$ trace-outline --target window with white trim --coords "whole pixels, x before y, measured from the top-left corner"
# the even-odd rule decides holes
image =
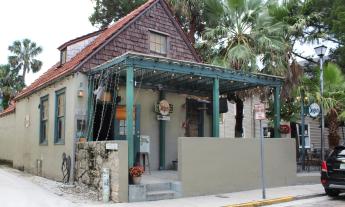
[[[165,35],[154,32],[150,32],[150,51],[154,53],[165,55],[167,54],[167,36]]]

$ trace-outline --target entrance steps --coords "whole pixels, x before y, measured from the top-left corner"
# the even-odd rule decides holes
[[[164,200],[169,199],[180,198],[182,193],[181,190],[181,183],[176,181],[172,182],[169,182],[151,183],[135,185],[129,185],[129,202],[151,201]]]

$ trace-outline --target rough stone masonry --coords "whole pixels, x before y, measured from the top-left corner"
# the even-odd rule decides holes
[[[77,143],[76,152],[75,177],[77,183],[86,185],[97,190],[99,200],[101,197],[102,191],[102,187],[101,176],[102,168],[110,168],[110,197],[112,201],[118,202],[120,201],[119,196],[119,152],[115,150],[106,150],[106,143],[116,143],[111,141],[96,141],[98,142],[93,142]]]

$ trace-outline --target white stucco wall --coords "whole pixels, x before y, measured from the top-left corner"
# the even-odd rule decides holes
[[[80,87],[80,83],[83,82],[84,89],[87,87],[86,76],[81,74],[76,74],[68,77],[21,100],[17,101],[15,114],[1,118],[0,117],[0,122],[6,122],[7,119],[16,125],[9,130],[9,132],[13,138],[11,141],[14,147],[15,152],[10,148],[6,150],[9,155],[0,154],[0,158],[8,158],[13,160],[14,167],[20,168],[24,168],[24,170],[33,173],[37,173],[37,160],[42,160],[42,176],[58,180],[61,180],[62,176],[61,170],[62,154],[64,152],[68,155],[72,156],[73,146],[73,139],[75,136],[75,122],[76,114],[85,114],[87,97],[79,98],[77,96],[77,91]],[[65,144],[54,144],[54,133],[55,101],[55,92],[63,88],[65,88],[66,98],[65,131]],[[48,145],[39,145],[39,110],[40,98],[49,94],[49,118]],[[4,146],[6,142],[9,142],[9,136],[4,138],[3,133],[0,133],[0,146]],[[82,108],[84,110],[76,110]]]
[[[15,135],[16,127],[16,120],[15,113],[12,113],[0,118],[0,160],[7,161],[13,161],[13,157],[15,152],[16,152],[15,146],[15,142],[16,134]]]

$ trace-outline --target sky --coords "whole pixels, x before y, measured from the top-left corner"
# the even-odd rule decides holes
[[[44,62],[42,68],[39,73],[31,74],[33,73],[28,74],[26,83],[29,84],[39,77],[44,72],[57,62],[59,61],[60,55],[57,48],[65,42],[72,39],[97,30],[98,29],[92,26],[88,19],[92,12],[93,8],[91,0],[6,0],[1,1],[0,12],[0,64],[6,64],[9,55],[8,46],[12,44],[15,40],[21,40],[25,38],[28,38],[35,42],[43,48],[43,52],[36,58]]]
[[[1,2],[0,11],[0,64],[6,64],[9,55],[8,46],[12,44],[14,40],[20,40],[28,38],[35,42],[43,48],[43,52],[36,58],[44,62],[42,68],[39,72],[34,74],[30,73],[26,76],[26,85],[30,84],[54,64],[59,61],[60,55],[57,48],[65,42],[83,35],[97,30],[97,28],[93,27],[87,18],[93,13],[93,6],[91,0],[5,0]],[[296,50],[306,56],[316,57],[314,51],[314,45],[297,45]]]

